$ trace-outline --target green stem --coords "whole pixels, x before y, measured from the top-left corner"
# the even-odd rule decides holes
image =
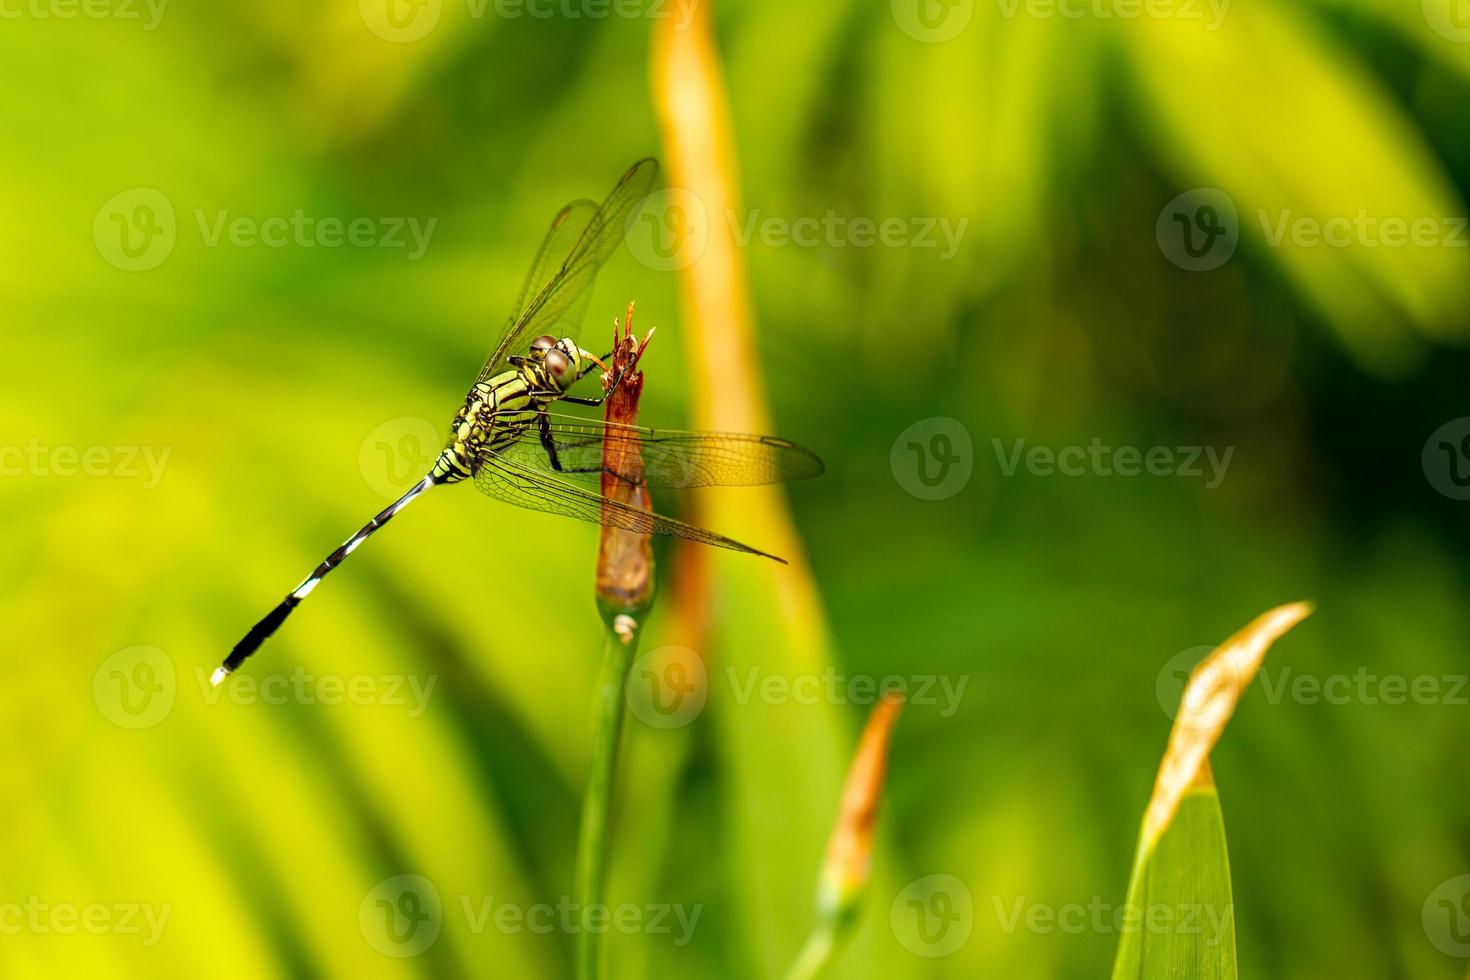
[[[836,945],[834,931],[830,925],[820,925],[810,936],[805,946],[787,975],[786,980],[816,980],[831,961]]]
[[[603,903],[607,871],[609,815],[625,706],[625,685],[637,645],[638,631],[636,627],[620,635],[610,619],[607,630],[590,765],[581,817],[576,875],[581,921],[578,937],[577,976],[580,980],[596,980],[601,977],[600,935],[589,930],[587,920],[589,910]]]

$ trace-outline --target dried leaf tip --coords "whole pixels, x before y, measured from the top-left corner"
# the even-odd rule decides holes
[[[1185,794],[1197,786],[1212,784],[1207,759],[1273,643],[1313,611],[1310,603],[1298,602],[1277,607],[1263,614],[1219,646],[1195,668],[1187,682],[1144,821],[1143,846],[1151,849],[1169,826]]]
[[[876,820],[886,773],[892,733],[903,704],[901,697],[889,694],[876,706],[869,717],[848,773],[838,818],[828,845],[822,873],[818,901],[818,918],[840,918],[854,909],[864,894],[870,874]]]
[[[618,637],[628,644],[636,636],[637,620],[651,603],[653,591],[653,560],[649,534],[605,524],[601,531],[596,577],[597,600],[605,618],[615,627]],[[615,426],[636,426],[644,376],[638,365],[652,332],[639,344],[632,334],[634,305],[630,303],[623,323],[614,322],[614,349],[602,383],[608,392],[604,405],[604,421]],[[610,499],[645,511],[651,508],[644,480],[644,466],[637,438],[603,439],[601,493]]]

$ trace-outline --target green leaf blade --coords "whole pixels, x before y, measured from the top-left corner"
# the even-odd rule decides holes
[[[1119,926],[1122,935],[1112,980],[1235,980],[1237,973],[1233,901],[1225,830],[1217,792],[1213,786],[1200,786],[1186,794],[1173,821],[1150,852],[1143,841],[1130,884],[1128,901]]]

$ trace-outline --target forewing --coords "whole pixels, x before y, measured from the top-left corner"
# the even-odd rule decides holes
[[[489,376],[496,365],[496,356],[505,344],[505,338],[513,333],[522,314],[530,302],[543,292],[582,236],[591,220],[598,210],[598,204],[589,200],[579,200],[566,205],[554,218],[517,297],[501,336],[501,341],[484,366],[478,380],[483,381]]]
[[[596,524],[616,527],[633,532],[674,536],[726,549],[783,560],[721,535],[616,501],[564,479],[560,475],[525,464],[527,446],[514,446],[502,453],[487,452],[481,460],[475,479],[476,487],[489,496],[528,509],[561,515]]]
[[[601,479],[604,441],[617,450],[638,450],[644,463],[644,484],[654,489],[677,489],[716,486],[755,486],[815,477],[825,470],[820,459],[808,449],[786,440],[769,436],[643,428],[550,413],[549,429],[561,470],[556,472],[537,425],[523,430],[517,438],[517,458],[524,466],[551,471],[568,479],[596,485]]]
[[[629,218],[651,190],[657,171],[657,162],[647,158],[630,167],[597,210],[585,215],[585,221],[575,239],[568,244],[555,224],[528,278],[527,293],[502,339],[481,370],[480,381],[497,372],[506,362],[506,358],[527,344],[531,338],[548,333],[559,337],[575,334],[598,271],[623,240]],[[568,221],[574,226],[583,219],[582,202],[563,210],[563,215],[574,208]],[[530,283],[544,280],[538,289]]]

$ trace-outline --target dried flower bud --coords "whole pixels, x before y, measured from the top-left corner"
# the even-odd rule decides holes
[[[653,596],[653,559],[649,534],[607,525],[602,526],[596,574],[596,590],[599,607],[611,624],[617,617],[637,617],[648,608]],[[633,306],[630,302],[624,323],[615,325],[613,358],[603,379],[604,387],[612,389],[604,404],[604,419],[611,426],[635,426],[645,376],[636,368],[649,339],[639,343],[632,336]],[[652,509],[643,479],[644,470],[638,439],[604,439],[601,490],[605,497],[644,510]]]

